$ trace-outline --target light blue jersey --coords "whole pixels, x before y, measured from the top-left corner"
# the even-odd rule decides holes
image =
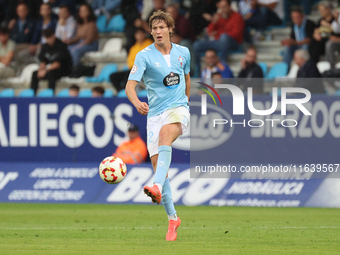
[[[158,115],[164,112],[165,110],[182,106],[189,108],[188,99],[185,93],[186,86],[185,77],[190,71],[190,53],[188,48],[172,43],[172,47],[170,53],[170,59],[171,67],[168,67],[166,60],[160,51],[157,50],[154,44],[147,47],[137,54],[134,65],[130,73],[128,80],[133,80],[139,82],[143,79],[147,90],[149,109],[148,118]]]

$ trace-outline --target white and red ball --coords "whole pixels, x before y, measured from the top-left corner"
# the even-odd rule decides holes
[[[120,182],[124,179],[127,172],[127,169],[125,164],[120,158],[112,156],[108,157],[107,157],[100,163],[99,168],[99,174],[103,181],[104,181],[109,184],[116,184]]]

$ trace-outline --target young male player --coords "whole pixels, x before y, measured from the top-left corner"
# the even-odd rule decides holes
[[[153,13],[149,20],[149,26],[155,42],[137,54],[134,65],[130,73],[126,87],[126,93],[129,99],[141,115],[147,115],[147,131],[148,135],[147,142],[148,149],[153,167],[155,171],[154,185],[151,187],[144,186],[144,192],[151,197],[153,202],[158,204],[162,201],[167,214],[169,221],[168,231],[166,235],[166,241],[175,241],[177,237],[177,229],[181,223],[180,219],[177,215],[173,204],[170,184],[167,175],[169,167],[171,162],[172,144],[177,138],[187,130],[189,123],[189,105],[188,103],[190,91],[190,54],[188,48],[174,44],[170,42],[170,36],[174,28],[174,22],[171,15],[162,11],[158,11]],[[148,93],[148,104],[139,100],[136,94],[135,88],[137,84],[143,77]]]

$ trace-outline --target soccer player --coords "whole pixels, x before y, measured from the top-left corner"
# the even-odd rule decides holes
[[[190,91],[190,54],[188,48],[169,42],[174,28],[174,22],[171,15],[162,11],[158,11],[153,13],[149,20],[149,25],[153,38],[155,42],[138,53],[130,73],[126,87],[126,93],[129,99],[141,115],[147,115],[147,145],[153,167],[155,171],[154,185],[152,187],[144,186],[144,192],[151,197],[152,202],[159,204],[162,200],[163,205],[168,216],[169,222],[168,231],[166,235],[166,241],[175,241],[177,237],[177,229],[180,225],[181,221],[176,212],[172,199],[171,189],[167,174],[171,162],[172,152],[171,144],[181,135],[186,132],[189,124],[189,105],[188,103]],[[148,104],[139,100],[134,87],[143,79],[146,86],[148,94]]]

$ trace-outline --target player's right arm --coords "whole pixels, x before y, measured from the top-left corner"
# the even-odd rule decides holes
[[[140,114],[145,115],[149,112],[149,107],[147,103],[146,102],[142,102],[138,99],[137,94],[135,89],[138,83],[137,81],[132,80],[128,80],[125,90],[127,96],[131,103],[135,106],[137,110]]]
[[[149,107],[147,103],[146,102],[142,102],[138,99],[137,94],[135,89],[137,85],[141,80],[146,69],[146,62],[144,58],[145,50],[143,50],[137,54],[135,59],[135,63],[131,69],[127,84],[126,85],[125,91],[127,96],[131,103],[135,106],[137,110],[140,114],[145,115],[149,112]]]

